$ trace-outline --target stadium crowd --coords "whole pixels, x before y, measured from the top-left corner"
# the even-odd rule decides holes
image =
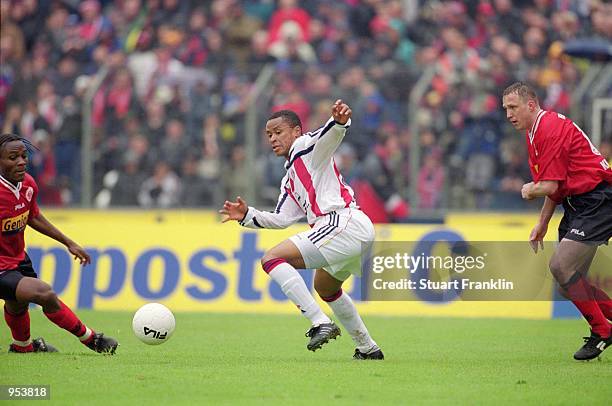
[[[353,107],[353,125],[335,160],[376,221],[402,221],[409,213],[410,148],[414,137],[418,137],[422,155],[418,177],[419,209],[458,208],[523,208],[519,189],[530,178],[523,139],[506,123],[500,103],[501,89],[519,79],[537,85],[544,108],[568,114],[572,95],[587,62],[575,63],[562,53],[562,41],[583,37],[612,38],[612,5],[600,1],[556,0],[515,1],[344,0],[340,1],[246,0],[181,1],[177,0],[0,0],[0,130],[24,135],[40,149],[32,157],[30,170],[39,184],[42,205],[76,205],[80,200],[82,112],[83,99],[98,73],[107,72],[93,99],[91,119],[93,124],[96,204],[100,206],[181,207],[218,206],[225,198],[239,195],[250,181],[258,184],[258,200],[273,205],[284,166],[268,149],[262,129],[256,168],[248,167],[245,160],[244,131],[250,91],[264,64],[274,66],[273,86],[258,100],[260,129],[271,111],[286,108],[296,111],[309,131],[326,122],[329,104],[340,97]],[[436,70],[417,114],[418,133],[409,132],[408,103],[411,89],[428,66]],[[611,134],[604,134],[601,150],[610,157]]]

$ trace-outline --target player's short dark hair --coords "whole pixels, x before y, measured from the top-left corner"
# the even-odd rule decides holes
[[[30,141],[23,137],[16,134],[8,133],[4,134],[0,134],[0,151],[1,152],[6,144],[10,142],[16,141],[20,141],[24,143],[26,147],[30,152],[36,149],[37,149]]]
[[[506,96],[513,93],[517,93],[523,101],[532,100],[539,104],[539,100],[535,91],[531,86],[523,82],[518,81],[512,84],[505,89],[502,96]]]
[[[301,130],[303,129],[301,121],[298,115],[294,111],[288,110],[280,110],[273,113],[268,117],[268,121],[280,117],[284,121],[288,123],[292,128],[299,126]]]

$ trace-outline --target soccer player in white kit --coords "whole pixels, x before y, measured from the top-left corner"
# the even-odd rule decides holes
[[[336,100],[331,109],[332,116],[325,125],[316,131],[303,134],[301,121],[294,111],[284,110],[273,113],[267,121],[266,132],[274,153],[286,159],[285,167],[287,172],[281,183],[279,200],[274,211],[268,213],[249,206],[238,196],[236,202],[226,201],[220,213],[226,216],[223,221],[235,220],[245,227],[279,229],[288,227],[305,216],[312,229],[293,236],[267,251],[261,261],[264,271],[279,284],[285,294],[311,322],[312,326],[306,334],[310,339],[307,348],[313,352],[340,334],[340,328],[323,312],[296,269],[315,269],[314,287],[320,297],[329,304],[336,316],[351,336],[357,347],[354,355],[354,359],[384,359],[383,353],[370,335],[349,295],[342,290],[342,284],[352,274],[360,275],[361,271],[361,253],[374,242],[374,228],[370,219],[356,205],[352,189],[345,183],[334,162],[333,155],[343,139],[350,124],[352,110],[341,100]]]

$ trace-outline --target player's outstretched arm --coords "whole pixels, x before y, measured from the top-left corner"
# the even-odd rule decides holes
[[[312,159],[312,163],[315,168],[327,164],[342,141],[351,122],[352,111],[350,107],[339,98],[331,107],[331,117],[323,127],[314,133],[307,133],[308,137],[306,137],[305,148],[311,144],[315,144]]]
[[[248,210],[248,206],[244,200],[238,195],[236,202],[225,201],[223,207],[219,212],[221,214],[226,217],[222,218],[222,223],[232,220],[241,221],[245,218]]]
[[[85,265],[89,264],[91,261],[89,254],[79,245],[64,234],[45,218],[41,212],[39,215],[28,220],[28,225],[37,231],[61,243],[66,246],[70,253],[74,255],[74,260],[79,260],[80,264]]]

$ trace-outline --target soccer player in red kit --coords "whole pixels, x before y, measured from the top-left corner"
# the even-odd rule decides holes
[[[506,88],[503,94],[503,105],[508,119],[516,129],[526,130],[526,138],[529,154],[529,164],[533,180],[522,187],[522,197],[527,200],[544,197],[544,202],[539,221],[532,231],[529,238],[531,246],[537,254],[538,244],[543,249],[543,239],[556,206],[561,203],[565,211],[559,227],[559,243],[550,261],[550,270],[560,286],[560,291],[563,296],[572,301],[590,325],[591,335],[585,338],[585,343],[574,355],[575,360],[589,360],[598,357],[604,349],[612,344],[611,328],[612,312],[612,301],[606,293],[586,280],[585,276],[596,253],[598,245],[606,244],[612,236],[612,171],[608,163],[591,142],[585,133],[572,121],[561,114],[541,109],[535,91],[527,84],[517,82]]]
[[[58,297],[49,285],[39,279],[25,250],[24,233],[26,226],[30,226],[37,231],[50,237],[66,246],[70,253],[84,265],[90,263],[90,258],[85,250],[50,223],[41,213],[36,202],[38,188],[34,180],[26,171],[28,160],[28,141],[14,134],[2,134],[0,139],[0,299],[4,300],[4,317],[14,340],[8,352],[22,353],[33,352],[53,352],[58,351],[41,338],[30,340],[30,332],[29,303],[35,303],[41,306],[46,317],[60,327],[75,335],[85,345],[96,352],[113,354],[118,346],[117,340],[95,332],[82,323],[79,319]]]

